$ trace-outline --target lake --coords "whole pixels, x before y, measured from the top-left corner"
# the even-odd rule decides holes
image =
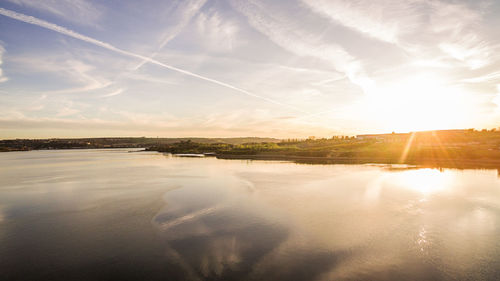
[[[498,280],[500,273],[500,179],[497,170],[418,169],[414,167],[394,165],[310,165],[271,161],[222,160],[214,158],[184,158],[153,152],[131,152],[127,149],[104,150],[59,150],[0,153],[0,280]]]

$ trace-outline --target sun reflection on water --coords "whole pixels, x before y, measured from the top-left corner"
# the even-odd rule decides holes
[[[425,228],[426,227],[421,227],[421,229],[419,230],[417,242],[418,246],[419,247],[421,252],[424,252],[426,246],[428,242],[427,237],[427,232]]]
[[[396,184],[413,190],[418,191],[424,194],[429,194],[438,192],[443,191],[448,188],[451,184],[453,180],[453,176],[452,174],[442,170],[426,168],[427,169],[422,169],[410,170],[402,172],[397,173],[394,179]]]

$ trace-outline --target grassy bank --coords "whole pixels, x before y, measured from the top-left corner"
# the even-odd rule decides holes
[[[434,165],[442,165],[447,167],[473,165],[500,166],[500,134],[495,131],[478,131],[470,130],[457,132],[423,132],[412,134],[390,134],[383,137],[364,138],[344,137],[335,137],[330,139],[306,140],[284,140],[278,143],[265,142],[259,143],[230,144],[226,143],[200,143],[189,141],[184,141],[148,148],[156,151],[174,153],[215,153],[218,158],[232,159],[294,160],[298,162],[327,163],[396,163]]]

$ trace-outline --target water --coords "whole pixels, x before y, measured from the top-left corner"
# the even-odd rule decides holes
[[[500,273],[500,184],[497,170],[457,170],[415,169],[398,166],[368,165],[305,165],[283,162],[220,160],[213,158],[182,158],[151,152],[129,152],[125,149],[110,150],[70,150],[0,153],[0,280],[498,280]]]

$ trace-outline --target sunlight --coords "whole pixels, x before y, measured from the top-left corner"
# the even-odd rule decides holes
[[[412,190],[418,191],[424,194],[436,193],[444,190],[448,188],[452,181],[452,175],[446,172],[440,171],[441,170],[427,168],[427,169],[408,170],[404,172],[398,173],[395,177],[395,182],[399,185]]]
[[[408,139],[403,152],[400,158],[400,163],[404,163],[404,162],[406,159],[410,149],[411,149],[413,142],[413,141],[415,137],[415,133],[411,133],[409,139]]]
[[[471,120],[470,107],[470,97],[463,89],[456,86],[447,84],[444,80],[438,76],[430,74],[419,74],[399,81],[394,83],[378,85],[366,98],[366,112],[377,121],[387,127],[387,129],[402,132],[454,128],[462,126],[466,121]]]

